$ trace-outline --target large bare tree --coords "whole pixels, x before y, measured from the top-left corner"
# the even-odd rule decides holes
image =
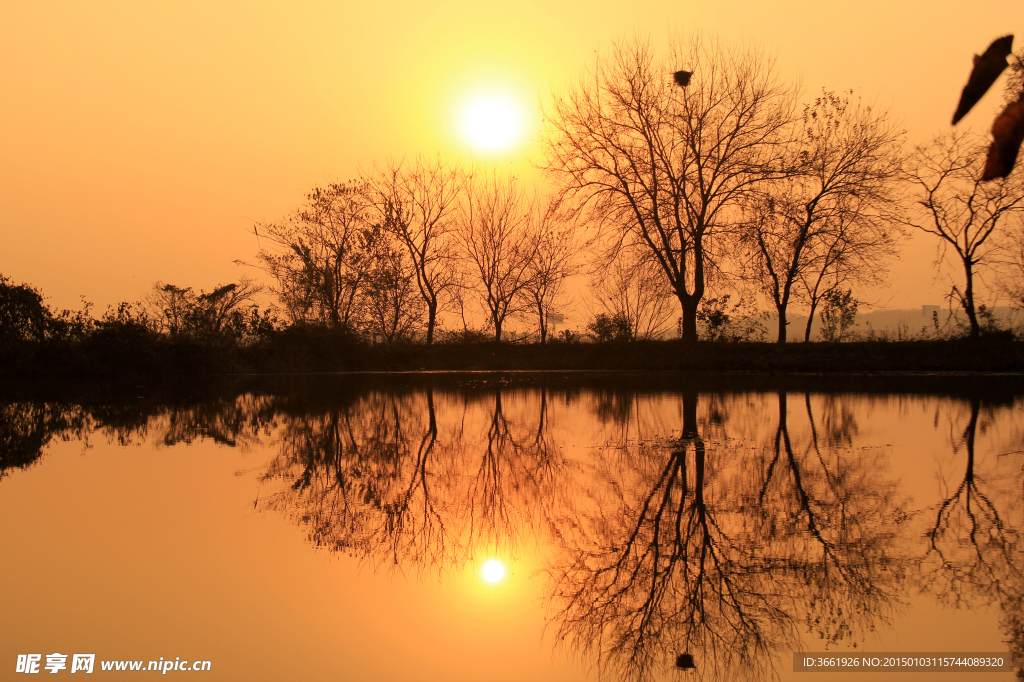
[[[982,181],[986,155],[986,141],[970,134],[957,132],[937,136],[928,144],[918,147],[911,161],[908,175],[915,192],[914,212],[908,220],[909,224],[938,238],[938,261],[951,260],[960,271],[951,288],[951,300],[962,308],[968,319],[971,337],[979,337],[980,331],[976,303],[979,268],[993,264],[1000,246],[1004,225],[1024,212],[1024,172],[1019,168],[1005,179]]]
[[[455,214],[462,187],[460,174],[456,168],[447,165],[439,159],[431,162],[419,158],[410,162],[394,162],[376,171],[369,186],[369,195],[382,225],[403,247],[409,258],[416,285],[426,310],[426,344],[433,342],[438,316],[446,303],[445,298],[457,282],[456,263]]]
[[[553,173],[566,197],[589,209],[604,227],[616,234],[619,244],[646,248],[661,268],[681,306],[683,339],[697,340],[697,308],[704,294],[707,269],[721,266],[720,236],[736,224],[739,203],[758,183],[776,173],[786,130],[792,118],[794,98],[791,89],[780,85],[771,60],[755,47],[729,47],[697,34],[686,43],[672,43],[668,60],[657,60],[649,41],[637,40],[617,45],[608,59],[599,59],[575,87],[556,97],[547,118],[547,169]],[[684,67],[693,72],[685,87],[673,82],[672,73]]]
[[[902,132],[891,124],[886,113],[828,91],[804,108],[803,115],[795,125],[794,141],[784,156],[786,173],[769,183],[748,203],[749,217],[743,236],[749,274],[778,313],[778,343],[787,341],[787,312],[791,303],[801,302],[810,308],[804,339],[809,341],[810,327],[818,301],[825,293],[850,281],[878,281],[884,273],[884,259],[891,255],[901,227],[890,218],[900,187]]]

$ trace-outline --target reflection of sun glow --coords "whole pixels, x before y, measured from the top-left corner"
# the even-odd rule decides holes
[[[502,580],[505,575],[505,567],[500,561],[492,559],[486,562],[481,569],[481,574],[484,580],[491,583],[496,583]]]
[[[524,126],[522,110],[518,103],[506,94],[498,92],[479,93],[465,102],[461,110],[459,127],[464,138],[473,146],[482,150],[498,150],[507,148],[516,142],[521,136]]]

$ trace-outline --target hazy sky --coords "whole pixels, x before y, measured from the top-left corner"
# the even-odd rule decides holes
[[[49,2],[5,0],[0,4],[0,273],[39,286],[57,307],[75,307],[83,294],[100,306],[142,296],[156,279],[206,289],[241,275],[236,259],[252,260],[257,246],[250,229],[254,221],[274,221],[297,207],[312,185],[350,178],[391,156],[470,153],[455,131],[461,101],[480,90],[501,89],[520,100],[530,115],[530,132],[539,129],[539,101],[577,75],[598,50],[608,50],[615,39],[638,33],[661,43],[697,28],[729,41],[752,40],[777,55],[781,75],[801,82],[807,98],[824,88],[857,90],[864,98],[890,109],[917,143],[946,129],[975,54],[1006,32],[1024,40],[1024,8],[1018,0],[807,2],[719,1],[634,2],[526,0],[502,5],[456,0],[389,2]],[[884,296],[890,308],[939,303],[949,286],[934,282],[933,243],[915,238],[894,270],[892,290]],[[960,125],[987,131],[1000,97],[994,90]],[[502,157],[520,166],[539,156],[539,147],[528,140]]]

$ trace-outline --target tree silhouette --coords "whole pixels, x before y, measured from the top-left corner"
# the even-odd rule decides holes
[[[1001,231],[1005,223],[1024,213],[1024,172],[1018,172],[1003,180],[988,182],[982,180],[984,142],[967,134],[955,133],[936,137],[929,144],[918,147],[910,163],[909,180],[914,187],[916,212],[906,223],[938,238],[939,262],[949,253],[962,274],[962,281],[953,284],[950,297],[963,310],[969,321],[971,337],[978,337],[981,333],[976,304],[976,281],[980,268],[991,261],[994,249],[999,246]]]
[[[426,329],[426,344],[432,345],[438,317],[457,282],[455,233],[457,204],[463,189],[464,179],[456,168],[448,167],[440,160],[429,162],[418,158],[412,162],[396,162],[376,171],[369,185],[369,194],[381,224],[402,246],[410,260],[413,278],[427,312]]]
[[[272,243],[275,248],[261,248],[258,257],[266,270],[277,282],[276,292],[293,322],[313,322],[348,331],[354,330],[359,319],[359,295],[372,262],[372,245],[379,237],[380,230],[369,222],[370,210],[364,182],[336,183],[308,193],[306,206],[282,222],[255,225],[254,234]]]
[[[883,260],[891,255],[900,231],[889,215],[898,193],[902,164],[902,133],[893,127],[886,114],[828,91],[805,108],[793,143],[787,151],[784,162],[788,172],[768,183],[748,201],[749,218],[742,238],[749,252],[747,270],[778,313],[778,343],[786,342],[787,311],[794,300],[807,305],[811,311],[804,337],[808,340],[815,309],[822,295],[851,281],[880,281]]]
[[[552,203],[534,217],[533,231],[536,242],[534,256],[529,266],[523,291],[531,309],[537,314],[540,344],[546,343],[548,335],[548,316],[559,299],[567,279],[577,273],[579,268],[580,252],[585,246],[579,237],[573,219],[565,216],[556,204]]]
[[[731,49],[697,34],[685,46],[674,42],[667,62],[656,62],[650,44],[639,40],[617,45],[608,61],[597,60],[591,72],[565,94],[557,97],[548,117],[547,166],[566,197],[590,211],[607,232],[612,255],[623,247],[647,250],[656,262],[682,307],[682,337],[697,340],[696,314],[704,293],[708,270],[720,267],[727,249],[720,242],[737,221],[740,202],[755,186],[777,173],[786,130],[792,115],[792,93],[779,85],[771,62],[755,49]],[[670,64],[689,63],[693,76],[684,89],[672,82]]]
[[[534,207],[524,194],[519,181],[512,176],[501,176],[496,170],[481,177],[470,179],[465,200],[459,217],[458,232],[464,259],[470,271],[468,276],[469,286],[483,304],[494,334],[494,340],[500,342],[504,325],[508,317],[522,311],[526,289],[535,273],[531,268],[537,255],[538,244],[531,220],[535,220]]]

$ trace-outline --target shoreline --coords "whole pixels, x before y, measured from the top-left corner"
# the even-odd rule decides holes
[[[680,372],[806,373],[830,375],[867,373],[1024,373],[1024,342],[1000,335],[971,339],[932,341],[865,341],[838,343],[759,343],[683,342],[678,340],[607,343],[563,343],[535,344],[495,343],[371,345],[344,337],[296,337],[284,335],[251,345],[241,346],[162,337],[141,342],[82,342],[71,344],[27,344],[0,352],[0,381],[19,381],[46,378],[105,378],[109,379],[203,377],[227,375],[279,375],[369,372],[516,372],[543,371],[584,372]]]

